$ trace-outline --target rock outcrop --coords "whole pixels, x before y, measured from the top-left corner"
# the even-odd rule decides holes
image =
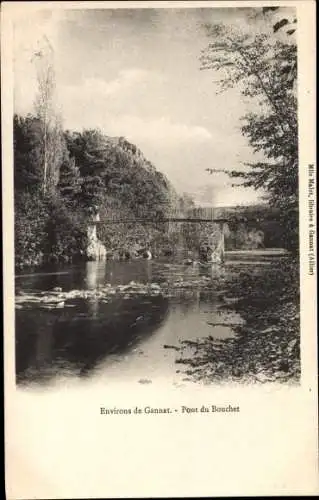
[[[99,219],[98,213],[89,225],[87,230],[88,244],[86,252],[87,259],[92,261],[105,260],[107,256],[107,252],[106,248],[102,243],[97,236],[96,223]]]
[[[221,264],[224,260],[224,250],[225,244],[224,231],[225,229],[224,224],[219,224],[215,223],[210,226],[210,232],[207,238],[201,243],[199,251],[200,260],[204,262],[215,264]]]

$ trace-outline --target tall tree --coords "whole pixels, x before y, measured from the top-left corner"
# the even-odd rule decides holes
[[[55,97],[56,84],[54,64],[54,51],[48,39],[45,36],[39,43],[38,49],[34,54],[33,60],[35,64],[38,84],[38,90],[35,101],[35,105],[36,115],[42,125],[41,143],[42,151],[43,177],[43,192],[45,193],[49,190],[54,190],[58,182],[59,176],[59,170],[63,155],[63,136],[61,120],[57,112]]]
[[[34,192],[41,189],[43,181],[42,160],[42,150],[41,145],[42,125],[40,120],[30,115],[23,117],[18,115],[14,115],[13,125],[14,137],[14,180],[15,196],[22,191]]]
[[[207,26],[207,31],[211,41],[201,56],[202,69],[214,71],[222,75],[219,81],[220,90],[225,91],[236,86],[243,96],[252,98],[257,104],[254,110],[243,117],[242,133],[246,136],[254,151],[263,153],[265,160],[247,164],[244,171],[224,171],[230,176],[241,180],[244,186],[264,189],[271,205],[278,207],[287,230],[287,245],[296,247],[297,242],[298,180],[298,145],[297,104],[292,81],[289,86],[283,67],[287,64],[297,66],[297,49],[295,43],[286,43],[280,40],[272,41],[268,34],[258,34],[254,36],[243,34],[223,25]]]

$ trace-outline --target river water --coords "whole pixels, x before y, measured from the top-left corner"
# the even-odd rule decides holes
[[[222,268],[196,266],[167,262],[139,260],[124,262],[90,262],[75,266],[16,276],[16,370],[17,382],[20,386],[49,385],[60,379],[99,379],[111,384],[119,381],[140,384],[164,382],[171,385],[182,386],[190,382],[185,367],[179,364],[181,342],[194,341],[198,339],[213,338],[216,342],[236,338],[236,328],[246,322],[239,313],[225,309],[225,303],[234,299],[228,298],[231,292],[229,282],[223,278],[243,268],[245,272],[252,268],[252,262],[229,262]],[[259,268],[261,272],[269,272],[271,261],[253,262],[254,269]]]

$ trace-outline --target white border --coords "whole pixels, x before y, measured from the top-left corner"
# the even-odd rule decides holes
[[[12,99],[13,80],[12,65],[12,18],[17,15],[26,15],[30,10],[44,8],[64,9],[127,8],[235,7],[262,6],[262,2],[152,2],[6,2],[2,4],[2,86],[3,192],[4,322],[6,475],[7,499],[110,497],[136,497],[260,495],[313,495],[318,492],[317,403],[316,276],[308,276],[307,165],[315,162],[315,4],[311,1],[264,2],[269,6],[293,6],[297,7],[299,64],[298,73],[300,164],[300,233],[302,378],[300,387],[290,388],[274,387],[212,389],[202,388],[191,391],[161,389],[157,390],[144,386],[110,388],[102,386],[93,394],[88,391],[84,402],[74,386],[71,397],[66,389],[43,399],[36,408],[16,389],[14,377],[14,253],[13,240],[14,218],[13,210]],[[119,417],[107,420],[99,415],[99,407],[107,403],[118,406],[186,404],[194,406],[211,402],[240,404],[242,413],[227,420],[223,416],[212,419],[202,416],[158,417],[154,420],[146,416],[124,420]]]

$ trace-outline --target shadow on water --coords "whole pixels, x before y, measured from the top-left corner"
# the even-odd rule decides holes
[[[168,299],[161,296],[137,297],[132,296],[125,300],[121,297],[115,297],[108,303],[94,298],[73,300],[72,306],[61,309],[44,310],[37,305],[16,310],[16,375],[18,384],[33,382],[48,382],[57,375],[67,375],[88,376],[101,361],[108,355],[128,352],[143,339],[153,334],[165,319],[168,311]],[[71,268],[68,274],[43,274],[24,276],[16,283],[18,290],[31,291],[51,290],[55,287],[60,287],[67,291],[76,288],[91,290],[106,283],[122,284],[137,276],[146,282],[150,279],[148,266],[138,265],[129,271],[129,267],[91,263],[83,267]]]
[[[153,297],[144,302],[137,298],[125,301],[125,307],[122,300],[115,300],[109,304],[89,303],[85,301],[78,301],[75,314],[73,309],[61,312],[57,310],[51,311],[36,310],[16,311],[16,360],[17,382],[47,380],[57,374],[75,374],[81,376],[87,376],[101,360],[109,354],[124,353],[130,350],[145,337],[153,334],[165,318],[168,308],[168,300],[161,297]]]

